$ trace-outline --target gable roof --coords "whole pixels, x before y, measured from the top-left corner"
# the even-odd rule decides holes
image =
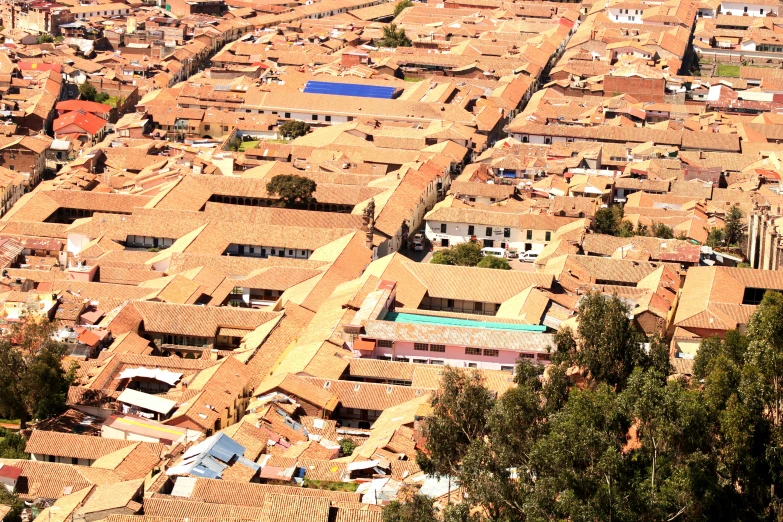
[[[96,135],[103,129],[107,122],[91,113],[80,110],[76,111],[72,111],[61,116],[54,120],[52,127],[55,133],[64,128],[71,125],[75,125],[90,135]]]

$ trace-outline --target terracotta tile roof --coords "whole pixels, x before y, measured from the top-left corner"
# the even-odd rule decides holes
[[[217,335],[219,328],[236,328],[250,332],[259,326],[278,317],[280,313],[230,307],[213,307],[156,302],[135,301],[130,305],[141,315],[145,331],[150,332],[207,337],[213,337]]]
[[[262,396],[272,391],[277,390],[288,395],[299,398],[312,404],[331,411],[336,410],[336,396],[330,391],[322,387],[309,382],[304,378],[288,373],[281,373],[273,376],[261,382],[254,392],[254,396]]]
[[[551,288],[553,279],[551,275],[516,271],[500,271],[477,268],[404,262],[405,267],[426,290],[429,297],[457,299],[473,301],[501,303],[529,286],[534,286],[547,289]],[[405,302],[405,307],[418,307],[418,303],[411,303]],[[470,280],[469,286],[463,283]]]
[[[783,278],[781,272],[740,268],[718,267],[693,267],[688,270],[674,321],[676,327],[712,330],[724,330],[733,329],[745,324],[757,306],[743,304],[745,288],[783,290]]]
[[[18,480],[16,491],[21,500],[33,501],[40,498],[51,499],[58,499],[68,494],[72,491],[78,491],[98,483],[102,483],[114,476],[114,482],[120,482],[119,478],[111,472],[106,476],[91,473],[92,469],[88,467],[35,461],[6,459],[0,459],[0,464],[18,467],[22,469],[22,473]]]
[[[370,383],[362,383],[351,381],[330,380],[313,377],[304,377],[309,381],[335,394],[343,407],[372,410],[383,410],[404,403],[428,393],[432,390],[417,389],[412,387]]]
[[[256,521],[260,518],[263,508],[259,506],[241,506],[213,503],[208,503],[170,497],[145,498],[143,503],[145,515],[157,517],[170,517],[180,519],[207,518],[215,520],[232,519],[247,521]]]
[[[374,506],[366,506],[368,507],[356,508],[338,508],[335,520],[334,522],[382,522],[383,518],[382,510],[373,509]]]
[[[129,447],[134,447],[139,443],[135,441],[129,441],[118,439],[109,439],[84,435],[35,430],[28,439],[25,450],[28,453],[95,460],[121,449]],[[163,444],[151,444],[146,442],[141,444],[150,446],[153,451],[160,455],[165,448]]]
[[[210,479],[198,479],[189,498],[203,502],[242,506],[263,506],[267,497],[277,495],[295,495],[301,497],[315,497],[324,498],[332,502],[346,501],[351,503],[360,501],[360,495],[355,493],[340,492],[287,486],[281,486],[247,483],[233,483]]]
[[[410,363],[387,361],[377,359],[357,358],[352,358],[349,363],[349,372],[352,377],[357,377],[377,379],[385,379],[399,381],[412,381],[416,366]]]
[[[244,457],[255,462],[267,446],[268,437],[264,431],[254,426],[251,422],[240,420],[241,421],[221,430],[224,433],[240,444],[245,447]]]
[[[139,478],[138,480],[132,480],[109,485],[96,487],[81,507],[79,512],[88,515],[114,509],[124,508],[129,505],[138,494],[143,490],[144,480]]]
[[[531,353],[536,352],[543,353],[548,351],[553,345],[553,334],[535,333],[481,328],[459,327],[447,327],[423,324],[400,323],[396,322],[371,320],[365,324],[365,334],[367,338],[400,341],[418,342],[422,339],[426,339],[429,343],[461,346],[519,351]],[[437,354],[428,356],[437,359]]]
[[[148,443],[141,443],[137,445],[121,449],[99,458],[93,463],[92,467],[101,469],[112,470],[119,476],[126,480],[142,479],[148,476],[155,467],[159,465],[165,450],[161,450]]]
[[[63,190],[39,191],[31,192],[28,197],[23,197],[3,219],[12,221],[28,221],[43,222],[60,208],[69,208],[87,210],[95,212],[109,212],[127,214],[132,213],[134,208],[146,205],[151,200],[146,196]]]

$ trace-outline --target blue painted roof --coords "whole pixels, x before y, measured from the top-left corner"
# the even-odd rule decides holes
[[[392,87],[369,85],[315,81],[309,80],[305,86],[304,93],[323,94],[360,97],[382,99],[391,99],[396,89]]]
[[[394,322],[414,324],[422,324],[440,326],[450,326],[476,328],[511,331],[539,333],[546,331],[546,326],[514,323],[505,323],[475,320],[470,320],[447,317],[432,316],[394,312],[389,312],[384,316],[384,320]]]

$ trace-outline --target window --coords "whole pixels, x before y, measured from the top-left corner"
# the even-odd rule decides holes
[[[498,357],[499,355],[499,351],[494,349],[484,349],[483,351],[483,355],[485,356],[494,357]]]
[[[377,346],[379,347],[388,348],[392,348],[393,346],[393,341],[387,340],[378,340],[377,342]]]
[[[474,311],[477,312],[483,312],[483,303],[479,302],[474,302]]]
[[[513,366],[501,366],[501,371],[507,371],[513,373],[514,373],[515,367]]]
[[[532,240],[532,230],[527,230],[526,233],[526,239],[528,240]]]
[[[488,237],[491,237],[492,235],[492,228],[490,227],[486,227],[486,231],[485,235]]]
[[[744,292],[742,304],[747,305],[759,305],[761,302],[765,293],[768,290],[761,288],[757,288],[747,287]]]
[[[205,125],[205,130],[210,130],[210,125],[206,124],[208,125]]]
[[[523,353],[519,355],[519,358],[524,359],[534,359],[534,354],[529,354]]]
[[[419,351],[428,351],[428,344],[424,343],[414,343],[414,350]]]
[[[468,367],[471,368],[477,368],[477,363],[468,363]]]
[[[504,228],[503,236],[506,238],[510,238],[511,230],[510,228]]]
[[[432,360],[431,359],[430,364],[435,365],[444,365],[444,361],[442,360]]]
[[[318,119],[318,115],[314,115],[316,114],[312,115],[312,119],[313,121],[317,121]]]
[[[290,249],[289,248],[288,254],[289,252],[289,256],[293,256],[294,255],[294,251]]]
[[[545,234],[545,241],[549,242],[551,239],[551,232],[549,231],[548,230]]]
[[[285,118],[291,118],[291,114],[287,112],[284,115]]]
[[[427,360],[425,359],[413,359],[413,363],[423,364],[427,364]]]
[[[469,236],[473,236],[474,234],[474,227],[473,225],[469,225],[468,228],[468,234]]]
[[[435,352],[445,352],[445,345],[433,344],[431,345],[430,346],[430,351]]]
[[[762,15],[764,14],[764,9],[760,9],[759,14]]]
[[[744,13],[747,13],[748,12],[748,8],[746,5],[743,10]]]
[[[481,355],[482,351],[480,348],[466,347],[465,350],[465,354],[468,355]]]
[[[324,119],[325,119],[326,122],[330,122],[331,121],[331,117],[330,115],[326,115]]]
[[[440,232],[442,233],[446,233],[447,231],[447,224],[444,223],[440,225]]]

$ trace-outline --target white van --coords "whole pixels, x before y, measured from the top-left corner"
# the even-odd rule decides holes
[[[536,261],[539,253],[531,250],[520,254],[519,260],[523,262],[534,262]]]
[[[506,258],[506,250],[502,248],[485,247],[481,251],[482,256],[491,255],[502,258]]]

